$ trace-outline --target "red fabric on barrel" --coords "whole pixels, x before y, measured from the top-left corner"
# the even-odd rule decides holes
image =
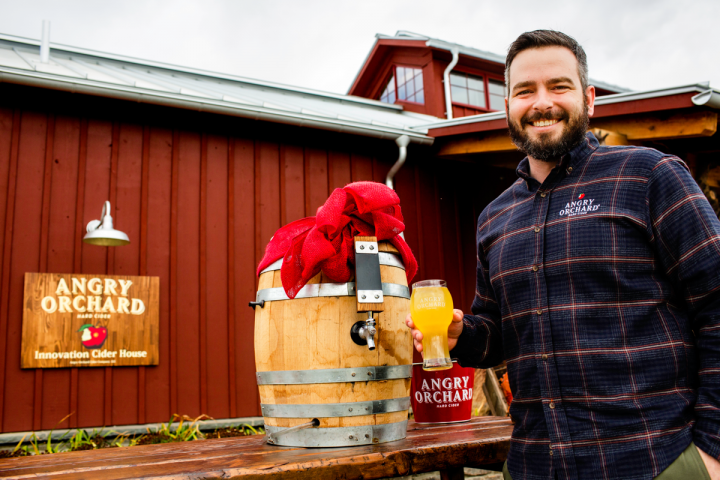
[[[294,298],[302,287],[314,276],[322,270],[333,282],[346,282],[350,280],[354,271],[355,256],[352,239],[357,235],[376,236],[378,241],[387,240],[399,250],[405,265],[408,284],[417,272],[417,263],[407,243],[398,235],[405,230],[398,197],[394,190],[380,183],[370,182],[355,182],[341,189],[335,189],[324,205],[318,209],[317,216],[297,220],[279,229],[266,247],[266,251],[257,271],[258,277],[262,270],[280,258],[284,258],[281,269],[282,286],[289,298]]]

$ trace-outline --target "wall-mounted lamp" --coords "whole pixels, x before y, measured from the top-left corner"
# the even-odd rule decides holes
[[[85,243],[102,246],[117,246],[126,245],[130,243],[128,236],[124,232],[113,229],[113,221],[110,212],[111,205],[109,201],[106,201],[103,207],[101,215],[101,220],[93,220],[89,222],[86,228],[87,232],[83,239]]]

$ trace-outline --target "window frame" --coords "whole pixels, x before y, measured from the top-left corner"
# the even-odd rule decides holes
[[[483,71],[480,72],[456,67],[449,74],[455,73],[455,72],[476,77],[482,77],[484,86],[484,94],[487,107],[482,107],[466,103],[457,102],[453,99],[451,93],[451,104],[460,107],[478,110],[484,113],[489,113],[503,110],[496,110],[489,108],[490,102],[489,80],[494,80],[502,82],[504,84],[505,80],[503,76]],[[504,93],[508,87],[504,86]]]
[[[384,78],[388,79],[381,84],[382,88],[377,95],[378,102],[382,96],[385,89],[392,79],[395,89],[395,100],[394,104],[402,103],[411,105],[426,106],[425,102],[421,103],[407,100],[400,99],[398,95],[397,72],[397,67],[419,70],[422,77],[423,86],[422,90],[424,100],[426,97],[426,82],[424,76],[424,67],[422,66],[402,64],[392,64],[388,75]]]

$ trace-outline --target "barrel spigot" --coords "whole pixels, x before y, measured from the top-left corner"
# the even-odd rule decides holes
[[[376,349],[375,336],[377,332],[375,320],[373,317],[372,312],[368,312],[368,319],[356,322],[351,329],[351,337],[356,344],[361,345],[367,345],[370,351]]]

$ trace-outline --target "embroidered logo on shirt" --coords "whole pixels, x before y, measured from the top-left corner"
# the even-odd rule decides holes
[[[585,195],[584,193],[579,195],[578,200],[567,203],[564,209],[559,212],[559,216],[567,216],[569,217],[579,215],[583,215],[589,212],[593,212],[599,210],[600,204],[594,203],[596,199],[584,199]]]

